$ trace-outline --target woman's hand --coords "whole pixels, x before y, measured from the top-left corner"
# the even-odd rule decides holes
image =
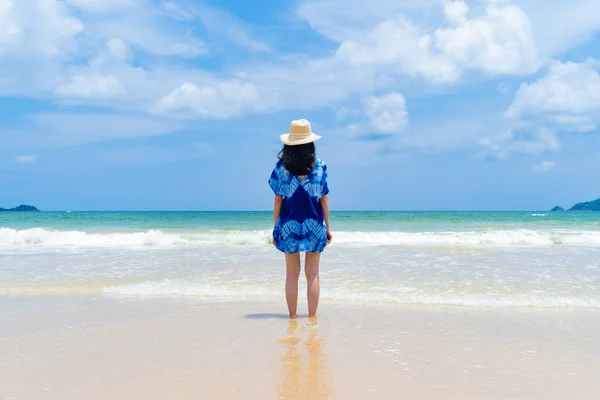
[[[327,233],[327,240],[328,238],[327,245],[328,245],[332,242],[333,238],[333,236],[331,232],[331,231],[328,230]]]
[[[272,238],[272,242],[273,246],[277,247],[276,246],[276,242],[273,236]]]

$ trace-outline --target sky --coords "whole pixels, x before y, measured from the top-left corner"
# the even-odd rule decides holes
[[[421,0],[258,0],[254,1],[214,0],[0,0],[0,207],[32,204],[43,210],[269,210],[272,206],[272,193],[267,183],[280,146],[279,137],[294,119],[307,118],[322,139],[317,144],[318,156],[328,163],[331,208],[335,210],[543,210],[600,197],[600,2],[585,0],[487,0],[465,1]]]

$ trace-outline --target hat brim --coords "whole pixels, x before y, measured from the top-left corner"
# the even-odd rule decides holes
[[[301,139],[292,139],[290,138],[290,134],[288,133],[289,134],[284,134],[280,136],[281,142],[286,145],[291,146],[306,144],[317,141],[317,140],[321,139],[321,136],[317,135],[318,134],[313,133]]]

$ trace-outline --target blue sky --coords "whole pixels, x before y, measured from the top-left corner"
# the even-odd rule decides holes
[[[45,210],[261,210],[270,209],[273,197],[266,183],[280,146],[278,139],[293,119],[308,118],[322,138],[317,152],[329,165],[332,208],[343,210],[538,210],[600,197],[600,166],[598,125],[600,121],[600,2],[581,0],[488,0],[466,1],[414,0],[187,1],[125,0],[0,0],[0,207],[31,203]]]

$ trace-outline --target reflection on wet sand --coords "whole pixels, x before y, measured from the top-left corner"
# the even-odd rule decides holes
[[[298,320],[290,319],[286,336],[278,341],[284,346],[285,352],[281,358],[284,375],[284,379],[279,389],[279,398],[285,400],[327,400],[335,398],[332,389],[330,375],[326,365],[326,356],[324,352],[325,342],[319,336],[319,330],[316,318],[311,318],[308,324],[304,327],[299,326]],[[301,345],[302,340],[299,336],[307,327],[309,331],[304,344],[308,358],[308,362],[303,362],[304,358]]]

